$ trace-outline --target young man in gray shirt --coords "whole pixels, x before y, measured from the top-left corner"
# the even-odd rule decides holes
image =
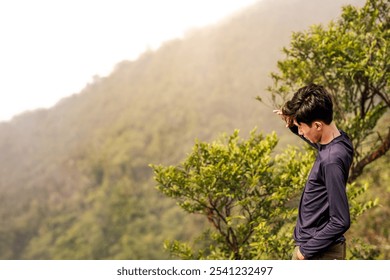
[[[311,259],[345,259],[346,253],[345,238],[343,234],[350,228],[350,215],[346,189],[349,171],[353,158],[353,146],[346,133],[338,129],[333,120],[333,103],[330,95],[322,86],[311,84],[301,88],[295,93],[290,101],[286,102],[281,110],[274,110],[275,113],[281,116],[289,129],[319,151],[306,183],[300,200],[298,217],[294,233],[294,238],[296,245],[292,259],[296,260]]]

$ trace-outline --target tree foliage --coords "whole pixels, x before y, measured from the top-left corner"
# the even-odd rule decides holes
[[[324,85],[333,96],[335,107],[335,117],[340,127],[348,132],[353,142],[355,149],[355,156],[349,182],[353,181],[362,174],[364,167],[385,154],[390,149],[390,125],[380,131],[376,129],[378,123],[385,114],[389,112],[390,104],[389,82],[390,76],[390,3],[385,0],[367,0],[366,4],[361,8],[346,5],[339,20],[330,22],[326,28],[321,25],[315,25],[306,31],[293,33],[290,47],[282,49],[287,58],[278,62],[279,73],[272,73],[274,85],[268,89],[272,92],[272,99],[278,106],[288,98],[297,88],[312,82]]]
[[[273,155],[278,140],[275,134],[265,136],[252,130],[249,140],[245,141],[239,138],[238,130],[232,134],[212,143],[196,142],[192,152],[180,166],[153,166],[155,178],[158,183],[158,189],[166,195],[177,200],[180,207],[190,213],[201,214],[207,218],[214,230],[210,235],[210,246],[208,251],[201,250],[188,256],[188,250],[178,250],[183,256],[201,258],[249,259],[253,257],[251,245],[254,241],[254,232],[265,230],[258,225],[265,223],[271,225],[270,232],[277,233],[287,220],[291,220],[292,209],[286,205],[296,194],[303,184],[308,172],[308,163],[311,159],[310,155],[299,152],[295,149],[290,148],[280,155]]]

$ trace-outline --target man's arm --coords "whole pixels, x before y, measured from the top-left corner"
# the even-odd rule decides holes
[[[295,125],[291,126],[293,127],[289,127],[290,131],[299,137],[312,147],[318,150],[318,146],[315,144],[311,142],[301,135],[299,135],[298,131],[298,127]]]
[[[301,252],[304,256],[311,256],[321,251],[330,245],[347,231],[350,225],[350,218],[349,207],[345,187],[346,185],[343,167],[336,163],[331,163],[324,166],[324,177],[328,195],[329,211],[329,220],[325,227],[317,232],[315,236],[299,248]]]

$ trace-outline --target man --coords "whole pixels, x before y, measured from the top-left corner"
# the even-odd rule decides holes
[[[299,89],[287,103],[283,106],[282,110],[273,110],[276,114],[280,115],[292,132],[299,136],[313,147],[319,151],[306,183],[300,200],[298,217],[293,236],[296,244],[292,259],[345,259],[346,250],[344,233],[349,229],[350,223],[349,207],[346,192],[346,185],[353,156],[353,149],[352,144],[346,133],[338,129],[333,120],[333,103],[330,95],[322,86],[311,84]]]

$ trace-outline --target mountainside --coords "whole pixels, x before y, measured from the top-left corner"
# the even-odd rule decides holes
[[[289,43],[291,32],[305,30],[310,24],[325,23],[341,14],[341,5],[350,4],[360,5],[365,1],[277,0],[263,0],[248,9],[234,15],[215,25],[190,32],[182,39],[171,40],[154,52],[146,52],[136,60],[120,62],[108,77],[97,77],[79,93],[62,100],[53,108],[25,113],[6,123],[0,124],[0,259],[149,259],[168,258],[162,247],[165,238],[187,239],[196,235],[204,226],[204,222],[195,217],[185,216],[173,203],[156,192],[148,163],[176,164],[187,155],[195,139],[209,141],[238,127],[244,137],[256,126],[264,132],[276,131],[283,136],[283,125],[272,114],[272,108],[254,100],[259,95],[267,100],[266,88],[270,82],[269,73],[276,69],[276,61],[281,58],[281,49]]]

